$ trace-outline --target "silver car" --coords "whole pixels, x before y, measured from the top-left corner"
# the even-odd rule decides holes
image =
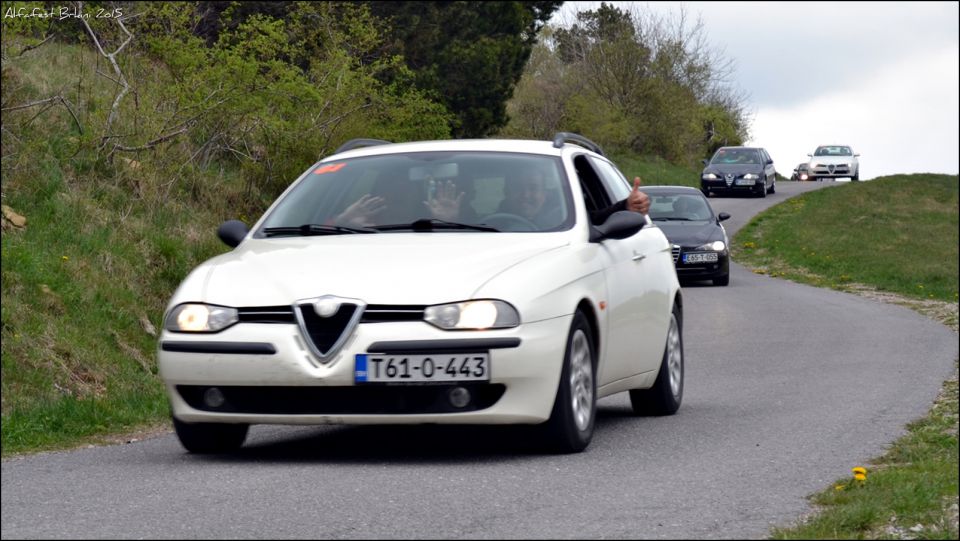
[[[812,158],[809,162],[808,172],[810,180],[822,180],[826,178],[849,178],[853,181],[859,181],[859,164],[857,159],[860,155],[854,152],[850,146],[840,145],[825,145],[817,147],[814,153],[807,155]]]

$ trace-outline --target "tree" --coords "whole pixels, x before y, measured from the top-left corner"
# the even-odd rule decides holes
[[[721,140],[733,145],[747,137],[747,122],[742,95],[733,91],[728,83],[733,65],[706,44],[702,24],[698,19],[691,27],[683,10],[677,20],[669,20],[635,8],[629,11],[604,3],[598,9],[579,12],[571,26],[544,29],[545,39],[520,81],[515,99],[510,102],[511,124],[501,133],[543,138],[543,125],[548,124],[559,130],[580,130],[604,146],[645,154],[654,154],[675,162],[693,163]]]
[[[416,85],[445,105],[456,116],[450,127],[455,137],[482,137],[494,133],[507,123],[506,103],[511,97],[535,43],[539,32],[562,2],[544,1],[533,2],[503,1],[408,2],[370,1],[372,14],[389,21],[389,36],[393,52],[402,56],[407,66],[414,72]]]

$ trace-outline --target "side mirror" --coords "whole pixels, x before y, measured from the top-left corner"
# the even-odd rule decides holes
[[[810,153],[807,154],[808,157],[812,157],[814,155]]]
[[[730,214],[726,212],[720,212],[718,215],[718,220],[720,221],[724,221],[732,217],[731,216]]]
[[[770,165],[774,163],[772,159],[768,159],[766,162],[767,165]]]
[[[703,159],[701,160],[704,166],[707,166],[709,162],[707,159]]]
[[[229,220],[220,225],[217,231],[217,234],[221,241],[233,249],[238,246],[249,232],[249,228],[242,222],[238,220]]]
[[[854,156],[855,157],[859,157],[860,155],[859,153],[855,153]]]
[[[624,239],[632,236],[638,232],[646,223],[646,219],[644,215],[638,212],[626,211],[617,211],[610,216],[603,224],[591,226],[589,242],[601,242],[607,239]]]

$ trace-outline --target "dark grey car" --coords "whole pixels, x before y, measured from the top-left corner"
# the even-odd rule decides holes
[[[729,284],[729,241],[724,227],[721,222],[730,218],[727,212],[715,213],[708,200],[696,188],[683,186],[646,186],[642,189],[651,199],[649,216],[663,232],[671,244],[673,258],[678,278],[683,282],[691,281],[712,280],[714,285],[725,286]]]
[[[722,147],[716,151],[710,160],[703,160],[704,166],[701,176],[701,191],[708,196],[714,193],[744,193],[764,197],[775,192],[775,170],[772,159],[764,148],[735,146],[737,147]]]

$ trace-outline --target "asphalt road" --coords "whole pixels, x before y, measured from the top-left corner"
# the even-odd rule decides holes
[[[237,455],[208,457],[185,454],[173,433],[127,444],[14,458],[2,462],[2,538],[643,538],[764,538],[773,525],[786,525],[811,510],[806,496],[850,475],[850,468],[867,462],[903,433],[905,424],[926,414],[959,351],[956,333],[905,308],[755,274],[734,263],[729,287],[685,286],[686,389],[683,405],[675,417],[632,418],[625,393],[601,400],[595,440],[583,454],[557,456],[538,453],[522,427],[253,427],[247,444]],[[786,182],[765,199],[712,198],[715,209],[734,215],[726,224],[731,235],[756,212],[801,191],[836,185]]]

